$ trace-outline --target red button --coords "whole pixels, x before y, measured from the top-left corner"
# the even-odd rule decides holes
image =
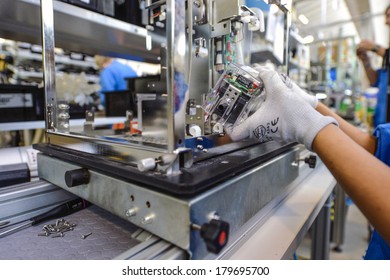
[[[226,236],[227,238],[226,233],[225,231],[222,231],[219,236],[218,243],[219,241],[219,245],[221,245],[221,246],[225,244],[226,242]]]

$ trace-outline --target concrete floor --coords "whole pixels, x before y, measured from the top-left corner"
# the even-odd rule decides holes
[[[332,260],[361,260],[367,248],[368,242],[368,223],[366,219],[355,205],[353,204],[347,207],[349,207],[347,214],[345,233],[345,240],[341,252],[336,252],[335,250],[331,250],[335,247],[335,244],[331,243],[331,249],[329,257]],[[296,252],[297,259],[310,259],[310,253],[311,239],[309,233],[304,239],[299,247]]]

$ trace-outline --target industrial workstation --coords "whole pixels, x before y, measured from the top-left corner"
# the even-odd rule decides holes
[[[370,23],[385,26],[383,16],[387,1],[275,0],[139,0],[0,0],[1,72],[0,103],[0,259],[94,259],[296,259],[303,240],[310,238],[309,259],[329,259],[332,248],[343,252],[348,204],[348,198],[326,166],[316,154],[296,142],[262,141],[255,139],[231,140],[225,128],[238,126],[260,108],[267,97],[267,91],[255,68],[260,65],[277,70],[288,84],[292,82],[328,106],[344,119],[363,130],[372,131],[375,88],[369,88],[356,52],[357,44],[379,30]],[[97,56],[111,57],[133,69],[134,75],[125,77],[125,88],[104,89],[103,76],[108,67],[98,65]],[[382,45],[388,45],[388,31],[386,37]]]

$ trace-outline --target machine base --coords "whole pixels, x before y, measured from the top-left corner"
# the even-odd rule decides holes
[[[298,167],[296,162],[299,157],[299,147],[294,147],[286,150],[279,155],[259,165],[239,174],[232,172],[230,178],[223,181],[214,182],[209,189],[191,197],[178,197],[157,191],[145,185],[107,175],[102,172],[90,170],[90,183],[70,188],[66,184],[64,176],[65,172],[85,167],[76,161],[72,163],[40,153],[38,157],[39,176],[44,179],[73,193],[117,215],[171,243],[187,251],[192,259],[202,259],[208,254],[205,244],[198,231],[191,230],[191,224],[202,225],[209,222],[212,218],[217,217],[230,224],[230,232],[232,233],[236,231],[267,204],[274,199],[283,195],[286,191],[287,186],[298,176]],[[238,166],[237,153],[250,158],[254,156],[251,148],[236,152],[236,162],[233,155],[225,155],[221,157],[229,157],[231,162]],[[218,165],[221,171],[223,163],[219,159],[217,164],[215,160],[209,161],[207,166],[211,170],[213,165]],[[172,189],[176,186],[172,184]]]

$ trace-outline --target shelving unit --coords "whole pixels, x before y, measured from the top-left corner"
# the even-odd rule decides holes
[[[289,75],[298,85],[300,87],[307,90],[309,89],[308,83],[307,83],[310,72],[310,48],[304,44],[302,37],[294,31],[290,30],[289,62]]]
[[[15,43],[11,52],[14,59],[14,73],[15,71],[14,79],[18,81],[23,81],[24,83],[33,82],[39,83],[43,80],[42,63],[42,53],[33,52],[33,49],[39,47],[36,45],[32,45],[27,43],[23,43],[23,48],[19,48],[20,43]],[[75,55],[80,57],[81,60],[73,59],[61,49],[56,56],[55,60],[56,62],[56,73],[80,73],[84,72],[89,83],[99,84],[99,79],[98,70],[96,65],[92,56],[84,55],[86,54],[76,53]],[[25,47],[31,45],[30,49]]]
[[[55,42],[57,47],[77,52],[109,55],[126,59],[139,57],[146,62],[158,62],[160,53],[160,45],[165,41],[164,37],[148,32],[145,28],[134,25],[65,3],[57,1],[53,2],[55,25]],[[26,42],[39,45],[41,44],[40,14],[40,0],[2,0],[0,3],[0,37],[17,41]]]
[[[266,44],[265,44],[254,49],[251,54],[251,62],[254,63],[269,61],[278,66],[281,65],[282,65],[282,63],[275,55],[271,46]]]
[[[159,62],[161,44],[165,42],[165,37],[153,34],[141,27],[66,3],[53,0],[55,47],[75,53],[86,54],[92,54],[84,60],[71,59],[68,55],[55,55],[55,74],[62,74],[62,69],[66,72],[84,72],[87,83],[91,82],[97,84],[99,80],[98,74],[88,75],[88,68],[96,68],[92,55],[100,54],[125,59],[138,59],[145,62],[154,63]],[[40,0],[1,0],[0,5],[0,38],[42,46]],[[15,74],[12,83],[35,84],[40,84],[43,78],[42,67],[42,55],[37,51],[32,51],[26,48],[15,48],[13,69]],[[18,67],[18,63],[25,63],[26,67]],[[89,94],[94,91],[89,91],[82,94]],[[57,91],[61,90],[58,83]]]
[[[261,33],[259,32],[253,32],[251,55],[251,63],[262,63],[269,62],[273,63],[276,67],[282,67],[285,69],[282,71],[287,71],[288,64],[287,59],[287,55],[288,36],[290,21],[290,17],[287,12],[287,14],[270,15],[268,11],[264,13],[265,23],[265,32]]]

